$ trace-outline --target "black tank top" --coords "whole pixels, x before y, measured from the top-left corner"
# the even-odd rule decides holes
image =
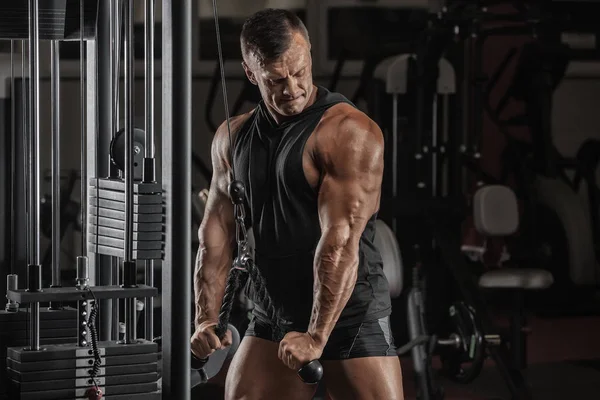
[[[306,143],[327,109],[338,103],[351,103],[341,94],[333,93],[322,87],[318,87],[317,99],[314,104],[299,114],[277,125],[262,101],[237,134],[234,147],[235,176],[246,185],[246,201],[247,223],[252,226],[255,240],[255,262],[267,283],[267,290],[275,305],[279,322],[297,329],[306,329],[311,316],[313,297],[313,267],[316,247],[321,235],[317,205],[318,193],[307,182],[303,168],[303,151]],[[375,214],[369,221],[361,237],[359,251],[358,278],[351,297],[341,315],[336,326],[345,326],[381,318],[390,314],[391,306],[388,284],[383,272],[382,258],[374,246]],[[255,312],[264,314],[267,305],[257,303]],[[250,283],[247,288],[247,293],[256,303]]]

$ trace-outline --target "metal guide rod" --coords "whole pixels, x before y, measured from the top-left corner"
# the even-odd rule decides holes
[[[392,114],[392,196],[395,200],[398,194],[397,182],[398,178],[397,176],[398,158],[398,93],[394,93],[392,99],[393,97],[392,106],[393,107]],[[397,232],[397,219],[395,216],[392,220],[392,228],[393,232]]]
[[[40,264],[40,178],[39,174],[40,160],[39,156],[40,152],[39,105],[39,27],[38,0],[30,0],[29,11],[30,15],[29,34],[30,39],[29,56],[30,82],[30,110],[31,146],[30,163],[31,167],[30,176],[30,181],[32,186],[30,210],[32,217],[30,229],[32,236],[32,247],[30,253],[30,264]]]
[[[10,245],[10,270],[11,274],[14,274],[16,269],[15,264],[16,264],[14,247],[15,249],[15,214],[16,210],[15,203],[15,196],[16,152],[16,111],[15,80],[14,62],[15,46],[15,41],[11,39],[11,53],[10,60],[11,79],[10,83],[11,93],[11,137],[10,141],[11,151],[11,162],[10,181],[11,185],[10,196]]]
[[[438,193],[437,180],[438,182],[438,150],[438,102],[437,88],[433,95],[432,108],[432,123],[431,150],[430,148],[431,156],[432,167],[431,196],[436,197]]]
[[[124,50],[125,62],[124,78],[125,82],[125,91],[124,95],[125,109],[125,201],[125,241],[124,246],[125,254],[124,258],[126,262],[132,260],[133,224],[133,180],[134,176],[133,171],[133,149],[134,113],[133,92],[134,88],[133,47],[133,0],[127,0],[127,5],[124,10],[125,34],[125,46]]]
[[[87,252],[87,209],[88,198],[87,151],[87,116],[86,69],[85,39],[84,35],[85,25],[84,13],[85,7],[85,0],[80,0],[80,41],[79,45],[80,55],[80,84],[81,106],[81,126],[80,130],[81,134],[81,177],[80,181],[81,195],[81,216],[82,220],[81,239],[81,256],[86,256]]]
[[[112,115],[110,135],[114,138],[119,128],[119,85],[120,67],[121,29],[120,19],[122,8],[121,0],[110,0],[110,56],[111,80]],[[112,309],[111,334],[112,340],[119,340],[119,300],[115,298],[112,302]],[[119,285],[119,260],[115,257],[111,257],[111,263],[110,267],[112,270],[111,285]],[[109,161],[109,167],[112,175],[116,169]]]
[[[119,108],[120,94],[119,86],[120,80],[121,54],[122,34],[122,26],[124,7],[123,0],[114,0],[114,10],[113,8],[115,22],[113,27],[114,39],[113,46],[114,44],[114,79],[113,85],[114,91],[114,100],[113,111],[114,129],[112,133],[113,137],[115,136],[120,127],[120,106]]]
[[[123,283],[125,288],[135,286],[136,280],[136,264],[133,258],[133,194],[134,186],[133,151],[134,111],[134,67],[133,63],[134,53],[134,36],[133,32],[134,16],[134,0],[127,0],[123,19],[125,23],[125,92],[124,98],[125,106],[125,228],[125,240],[124,247],[125,253],[123,265]],[[136,298],[126,298],[125,303],[125,343],[133,343],[137,337],[136,326]]]
[[[60,41],[52,41],[51,46],[51,104],[52,126],[52,135],[51,135],[52,147],[52,211],[52,287],[61,286],[60,251],[60,215],[61,211],[60,204],[60,136],[60,65]]]
[[[155,181],[154,146],[154,69],[155,19],[154,0],[146,0],[145,5],[145,103],[145,136],[146,134],[144,169],[144,182]],[[152,340],[154,335],[153,329],[154,323],[154,300],[151,296],[145,299],[145,327],[144,331],[146,340]],[[150,287],[154,286],[154,260],[145,260],[145,284]]]
[[[29,190],[30,190],[28,182],[29,170],[29,166],[27,161],[29,152],[29,125],[27,99],[26,70],[26,41],[22,39],[21,44],[21,85],[22,105],[22,130],[21,128],[23,150],[24,154],[22,167],[25,172],[23,175],[24,179],[23,186],[26,192],[25,192],[27,227],[31,225],[30,221],[29,200]],[[28,258],[31,247],[29,229],[27,229],[26,240],[26,252]]]
[[[146,89],[145,98],[145,108],[146,124],[145,135],[146,133],[145,154],[145,158],[153,158],[155,153],[154,132],[154,44],[155,40],[154,33],[154,23],[155,19],[154,10],[154,0],[146,0],[145,5],[145,76]]]
[[[41,289],[40,250],[40,178],[39,174],[40,166],[40,152],[39,101],[39,15],[38,0],[29,0],[29,39],[30,101],[31,144],[30,163],[31,168],[29,178],[32,186],[30,207],[31,219],[29,228],[32,237],[28,270],[28,286],[30,291],[37,291]],[[30,317],[30,350],[39,350],[39,303],[32,303]]]
[[[449,141],[449,113],[450,115],[449,108],[449,96],[446,92],[443,96],[443,104],[442,133],[443,134],[442,138],[442,142],[446,148]],[[446,173],[443,178],[442,183],[442,196],[448,196],[448,174]]]

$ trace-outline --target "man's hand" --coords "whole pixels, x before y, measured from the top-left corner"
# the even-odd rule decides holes
[[[323,346],[318,344],[316,340],[308,333],[292,332],[288,332],[281,341],[279,347],[278,356],[287,367],[296,371],[303,367],[306,364],[321,357],[323,350]]]
[[[230,330],[227,330],[225,337],[220,341],[215,333],[214,328],[218,323],[214,321],[205,321],[198,325],[191,339],[191,351],[197,358],[202,359],[207,357],[215,351],[220,349],[224,349],[232,344],[232,335]]]

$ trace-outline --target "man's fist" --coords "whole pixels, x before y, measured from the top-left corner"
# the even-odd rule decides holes
[[[321,357],[323,349],[308,333],[292,332],[288,332],[281,341],[279,347],[278,356],[286,366],[296,371],[303,367],[306,364]]]
[[[191,351],[197,358],[202,359],[207,357],[217,350],[225,348],[231,345],[232,341],[231,331],[227,330],[224,338],[220,341],[215,333],[214,328],[218,323],[214,321],[205,321],[198,325],[191,339]]]

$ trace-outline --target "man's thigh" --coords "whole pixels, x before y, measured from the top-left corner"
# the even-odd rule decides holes
[[[329,398],[333,400],[404,400],[401,366],[398,357],[387,356],[369,357],[330,361],[323,361],[325,381]]]
[[[330,338],[323,354],[322,361],[324,369],[325,383],[330,398],[334,400],[342,399],[377,400],[381,399],[392,400],[398,400],[403,399],[402,374],[389,322],[389,317],[385,317],[378,320],[364,322],[358,325],[335,329]]]
[[[225,387],[225,400],[269,400],[274,399],[311,400],[317,386],[304,384],[295,372],[285,366],[278,357],[278,343],[247,335],[242,341],[240,346],[233,359],[228,372]]]

